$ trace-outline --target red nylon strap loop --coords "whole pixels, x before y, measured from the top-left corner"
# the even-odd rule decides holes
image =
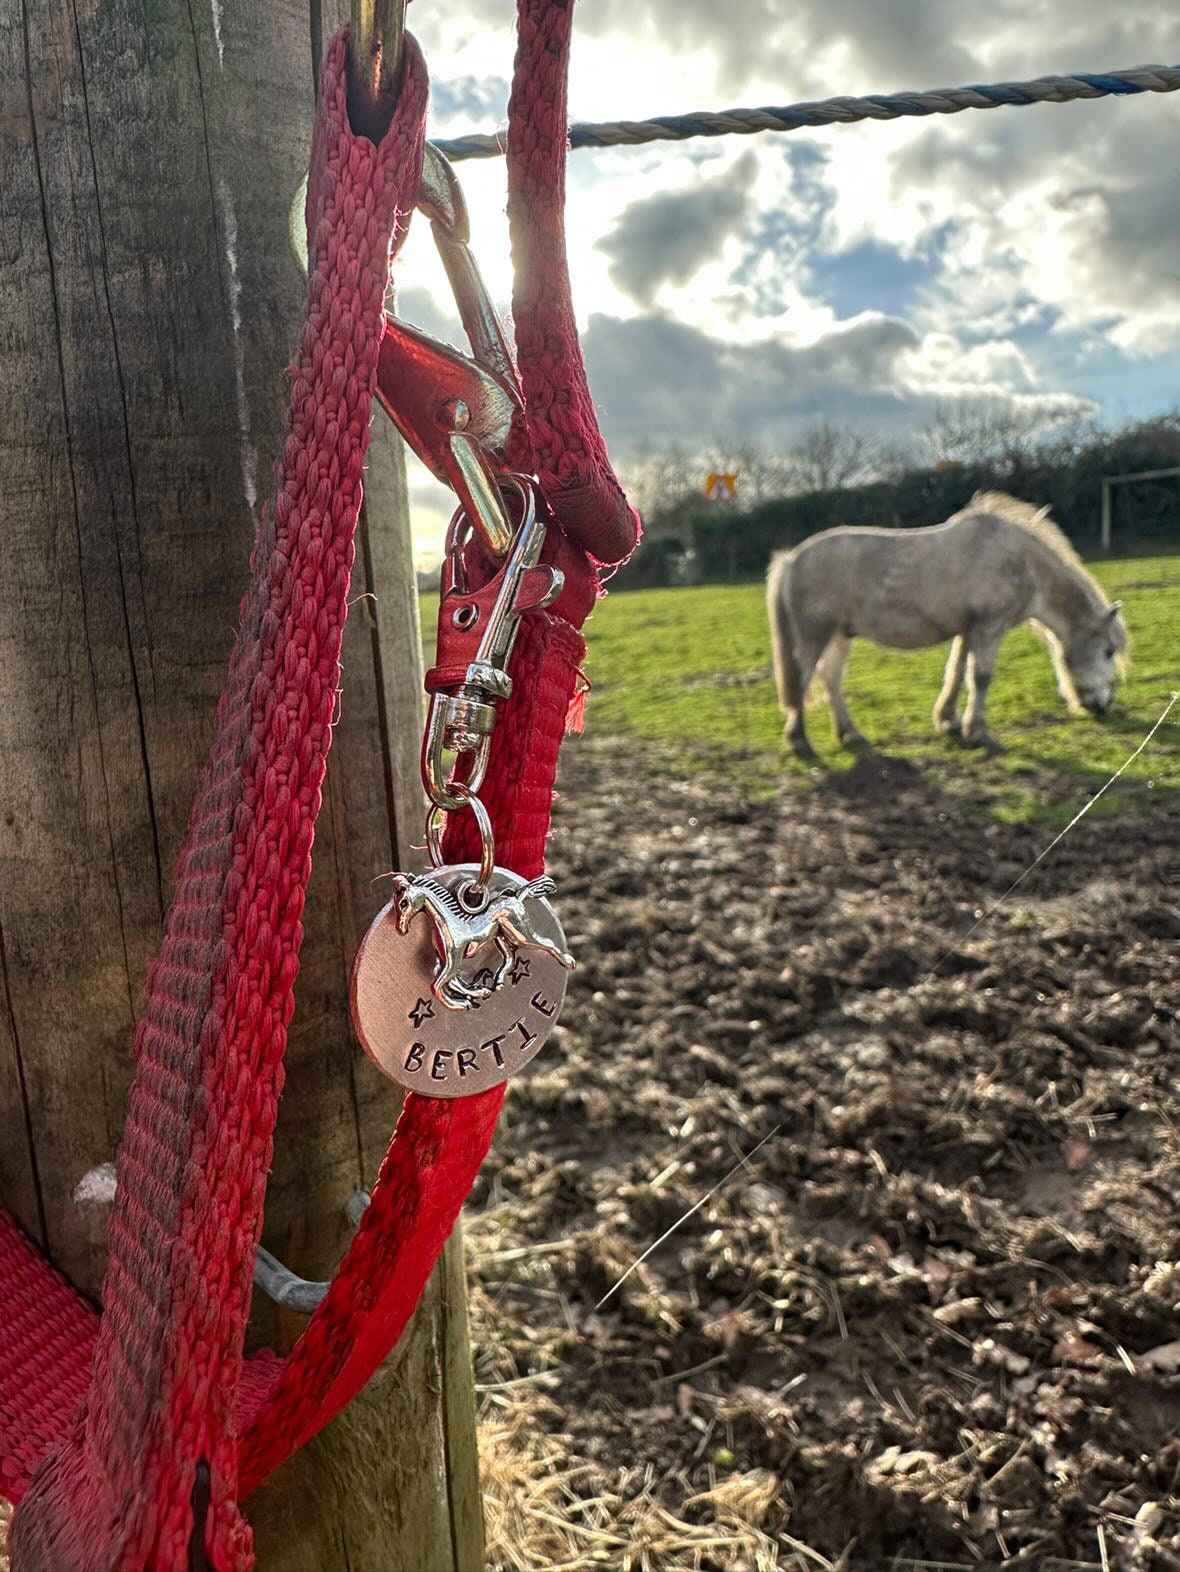
[[[339,657],[393,237],[399,242],[420,178],[427,82],[419,52],[408,40],[402,92],[390,130],[378,148],[350,132],[345,103],[346,42],[341,35],[327,54],[312,153],[308,200],[310,272],[306,324],[294,373],[288,427],[273,506],[263,518],[205,779],[192,814],[160,957],[151,970],[109,1232],[109,1263],[88,1399],[64,1442],[42,1462],[13,1520],[13,1572],[172,1568],[187,1566],[197,1462],[208,1464],[211,1494],[204,1534],[206,1555],[218,1572],[236,1572],[252,1562],[249,1531],[240,1513],[233,1411],[242,1369],[242,1348],[301,932],[301,913],[339,678]]]
[[[408,1096],[371,1201],[338,1275],[289,1358],[242,1361],[242,1344],[301,933],[300,920],[327,753],[391,247],[399,241],[420,174],[426,78],[415,44],[407,38],[405,82],[390,131],[377,149],[347,127],[343,34],[326,57],[309,177],[309,304],[274,506],[263,520],[206,776],[191,819],[161,956],[153,967],[123,1145],[101,1321],[79,1300],[0,1213],[0,1273],[34,1312],[0,1317],[0,1491],[22,1501],[12,1531],[12,1572],[168,1572],[188,1565],[198,1464],[207,1468],[211,1499],[199,1536],[214,1572],[248,1572],[251,1536],[235,1503],[326,1423],[361,1387],[399,1338],[488,1150],[504,1088],[457,1102]],[[577,351],[561,235],[568,5],[522,0],[515,113],[540,115],[525,89],[537,77],[551,119],[532,147],[509,139],[519,263],[545,258],[540,292],[525,277],[516,308],[531,439],[567,537],[551,534],[543,559],[566,574],[557,606],[524,618],[509,671],[515,688],[498,721],[482,796],[493,822],[499,861],[528,879],[542,872],[559,748],[585,649],[579,631],[599,588],[591,560],[610,561],[634,545],[635,521],[608,467]],[[445,853],[454,861],[471,855],[469,815],[449,825]],[[521,212],[522,192],[536,195],[535,214]]]
[[[351,1247],[324,1300],[285,1363],[275,1389],[242,1437],[241,1484],[245,1493],[328,1421],[364,1385],[401,1334],[488,1150],[505,1091],[502,1087],[470,1098],[447,1100],[407,1095],[393,1142]],[[521,628],[510,667],[515,691],[494,732],[488,773],[481,794],[495,831],[498,862],[529,879],[542,873],[554,781],[567,712],[584,646],[580,634],[562,619],[543,612],[531,615]],[[443,845],[449,860],[465,858],[473,850],[466,838],[471,815],[455,815]]]
[[[533,459],[543,492],[565,534],[600,564],[616,564],[628,558],[639,540],[640,522],[611,469],[590,394],[572,306],[564,227],[568,60],[574,0],[519,0],[517,51],[507,137],[508,208],[515,275],[513,306],[519,365]]]

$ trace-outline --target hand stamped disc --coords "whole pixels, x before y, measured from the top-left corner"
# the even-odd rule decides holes
[[[481,1092],[500,1084],[535,1057],[554,1026],[565,995],[568,970],[572,967],[562,927],[547,899],[512,872],[496,867],[488,888],[488,901],[478,914],[467,911],[458,900],[479,873],[476,864],[442,867],[416,880],[400,875],[398,893],[375,919],[358,949],[351,991],[353,1024],[363,1048],[384,1072],[403,1087],[428,1096],[455,1097]],[[447,981],[446,950],[460,953],[460,964]],[[488,936],[468,955],[469,944],[483,932]],[[501,969],[504,979],[492,988]]]

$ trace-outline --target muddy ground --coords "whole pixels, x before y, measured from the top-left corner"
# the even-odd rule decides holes
[[[578,965],[556,1040],[517,1081],[469,1213],[475,1340],[485,1419],[564,1482],[547,1509],[570,1533],[499,1549],[496,1564],[522,1566],[584,1566],[742,1568],[1180,1568],[1180,1109],[1173,1088],[1179,1046],[1180,792],[1159,790],[1149,814],[1087,818],[996,914],[962,938],[1051,838],[1049,830],[1000,825],[966,801],[942,795],[916,768],[877,756],[772,801],[743,800],[740,764],[688,774],[635,745],[586,737],[567,748],[551,863]],[[628,1266],[718,1185],[601,1307]]]

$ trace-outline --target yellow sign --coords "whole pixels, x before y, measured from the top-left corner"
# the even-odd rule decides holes
[[[737,484],[738,476],[734,474],[711,473],[707,479],[704,490],[705,498],[710,501],[723,500],[735,501],[737,494]]]

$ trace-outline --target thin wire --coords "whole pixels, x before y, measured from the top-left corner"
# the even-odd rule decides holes
[[[1165,93],[1180,91],[1180,67],[1155,64],[1107,72],[1042,77],[1033,80],[858,97],[843,96],[785,106],[660,116],[637,122],[576,123],[569,128],[570,148],[633,145],[767,131],[783,132],[829,125],[957,113],[967,109],[1027,106],[1036,103],[1060,103],[1111,96],[1132,96],[1148,92]],[[471,135],[435,141],[434,146],[452,160],[501,157],[506,149],[503,134]]]
[[[784,1128],[780,1122],[747,1153],[711,1188],[687,1211],[679,1218],[635,1260],[597,1303],[594,1308],[598,1310],[611,1299],[627,1280],[651,1254],[715,1195],[771,1140]]]
[[[944,953],[917,986],[923,986],[934,978],[941,968],[1004,904],[1038,867],[1046,859],[1145,750],[1164,724],[1172,710],[1180,699],[1180,690],[1171,694],[1168,703],[1155,723],[1133,752],[1127,757],[1119,768],[1085,804],[1021,874],[978,918],[969,930],[950,948]]]

